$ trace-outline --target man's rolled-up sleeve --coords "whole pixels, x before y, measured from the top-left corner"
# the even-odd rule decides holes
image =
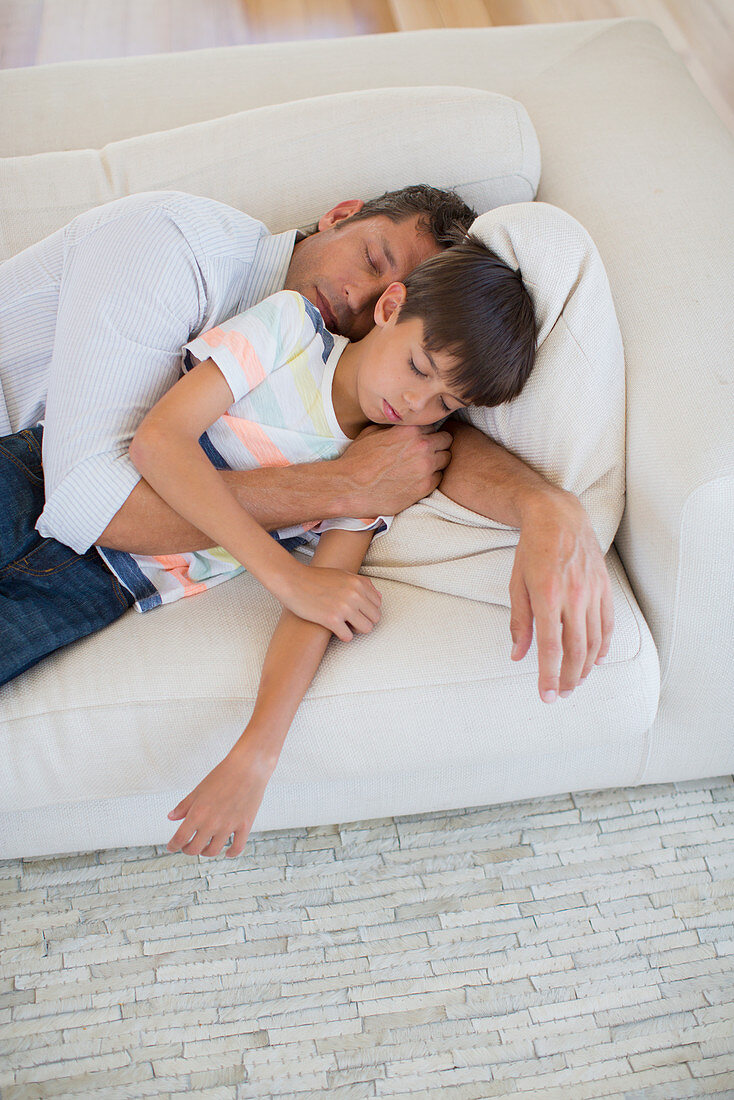
[[[59,296],[58,314],[46,409],[43,444],[46,503],[36,528],[43,537],[52,537],[82,553],[95,543],[141,478],[128,457],[128,445],[145,414],[181,375],[181,347],[199,327],[205,310],[205,287],[190,245],[161,202],[144,207],[122,208],[118,216],[80,219],[69,233]]]

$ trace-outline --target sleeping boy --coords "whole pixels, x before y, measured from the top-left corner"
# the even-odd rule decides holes
[[[498,405],[519,393],[529,376],[535,355],[536,328],[532,302],[520,275],[472,237],[416,267],[405,283],[391,283],[375,305],[375,328],[356,343],[329,332],[316,308],[296,292],[282,291],[191,341],[184,349],[184,375],[145,416],[130,445],[130,457],[145,480],[177,512],[211,537],[214,550],[155,559],[105,550],[106,561],[143,610],[201,591],[247,568],[284,607],[266,655],[254,711],[243,733],[227,755],[168,816],[182,822],[167,848],[215,857],[233,834],[228,857],[241,854],[294,715],[315,674],[332,634],[344,641],[371,631],[380,618],[380,594],[368,578],[357,575],[373,536],[389,527],[390,517],[344,518],[268,534],[239,504],[216,473],[216,468],[244,469],[334,458],[369,424],[435,425],[466,405]],[[287,551],[300,543],[315,546],[311,565],[298,560]]]

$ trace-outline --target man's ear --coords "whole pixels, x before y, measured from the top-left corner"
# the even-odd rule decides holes
[[[386,289],[377,301],[374,312],[376,326],[383,327],[400,308],[405,300],[407,295],[405,284],[398,282],[393,282]]]
[[[320,231],[330,228],[335,224],[351,216],[361,210],[364,205],[364,201],[359,199],[352,199],[343,201],[327,212],[319,219],[317,228]]]

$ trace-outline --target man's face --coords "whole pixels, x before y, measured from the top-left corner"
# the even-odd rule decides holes
[[[357,341],[374,325],[374,308],[383,291],[394,281],[403,281],[419,263],[440,251],[432,236],[418,230],[418,216],[396,223],[382,215],[351,222],[350,216],[362,207],[361,201],[354,200],[340,204],[323,216],[317,232],[296,244],[284,288],[299,292],[316,306],[322,314],[327,328]]]

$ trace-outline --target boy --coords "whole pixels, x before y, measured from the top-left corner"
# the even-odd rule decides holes
[[[296,292],[283,291],[185,345],[187,372],[148,413],[133,439],[129,454],[142,476],[170,506],[220,545],[212,551],[163,559],[108,553],[107,562],[133,594],[140,610],[202,589],[245,567],[276,596],[285,608],[267,652],[255,707],[247,728],[225,759],[168,815],[184,821],[167,847],[193,854],[217,855],[232,832],[231,858],[242,851],[295,712],[316,671],[332,633],[344,641],[371,630],[380,617],[380,595],[367,578],[356,576],[374,533],[390,524],[390,518],[336,520],[279,533],[278,538],[319,539],[311,567],[295,560],[241,508],[216,473],[214,465],[254,466],[335,457],[368,423],[432,425],[468,404],[496,405],[520,393],[533,365],[536,329],[531,300],[520,276],[478,242],[469,239],[421,264],[404,283],[391,283],[376,303],[375,328],[355,344],[328,332],[318,311]]]

